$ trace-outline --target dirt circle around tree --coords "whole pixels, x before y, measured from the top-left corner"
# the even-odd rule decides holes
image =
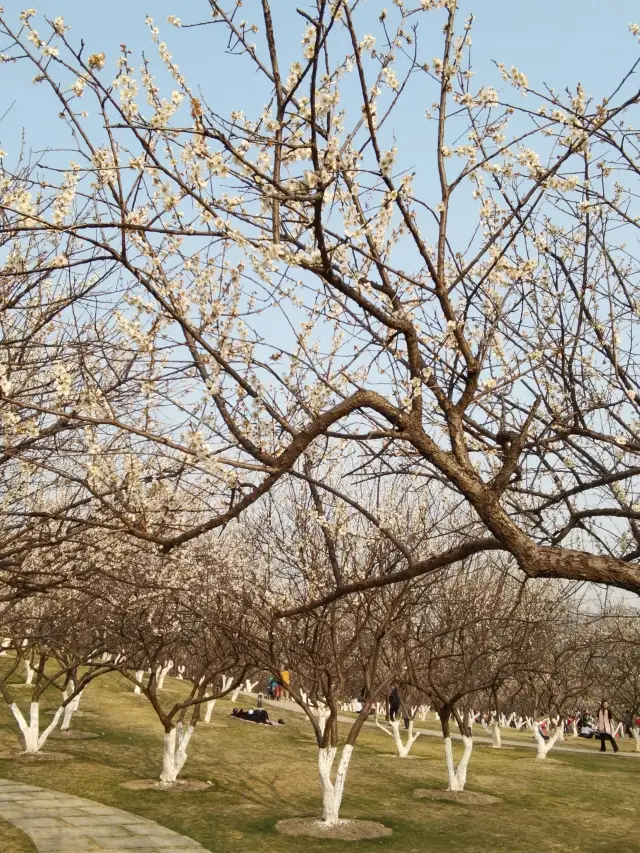
[[[0,754],[0,760],[9,760],[27,763],[33,763],[50,761],[51,762],[61,762],[70,760],[74,757],[70,754],[59,752],[40,752],[36,754],[27,754],[22,752],[2,751]]]
[[[414,797],[419,798],[450,801],[473,805],[492,805],[502,803],[502,799],[498,797],[478,792],[468,791],[451,791],[435,789],[416,789],[414,792]]]
[[[97,733],[80,730],[70,730],[64,731],[56,730],[49,735],[50,739],[63,740],[80,740],[93,739],[101,736]]]
[[[174,783],[164,783],[158,780],[146,779],[142,780],[134,780],[121,783],[120,787],[130,790],[154,790],[162,792],[181,793],[209,790],[213,788],[213,783],[196,780],[178,780]]]
[[[276,825],[276,830],[281,834],[289,836],[305,836],[317,838],[325,838],[334,840],[355,841],[392,835],[392,829],[379,822],[364,820],[340,820],[338,824],[328,825],[316,818],[307,817],[281,820]]]

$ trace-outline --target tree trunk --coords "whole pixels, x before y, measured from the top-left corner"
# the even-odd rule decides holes
[[[206,707],[204,719],[204,723],[210,723],[211,719],[216,703],[216,699],[206,701]]]
[[[339,821],[339,812],[343,794],[346,777],[353,750],[352,744],[346,744],[343,748],[334,783],[331,779],[331,772],[337,752],[337,747],[325,747],[319,749],[318,758],[318,766],[323,799],[323,822],[327,825],[337,825]]]
[[[544,760],[549,752],[553,747],[560,737],[561,729],[560,725],[556,728],[553,734],[546,743],[540,731],[539,724],[534,724],[533,729],[534,736],[537,742],[537,747],[536,760]]]
[[[66,707],[64,710],[63,720],[61,726],[61,731],[69,731],[71,721],[73,716],[78,710],[82,694],[81,690]]]
[[[164,684],[166,676],[173,667],[173,661],[169,660],[171,661],[167,661],[163,667],[158,667],[159,672],[157,675],[157,689],[163,689]]]
[[[140,669],[135,672],[135,678],[138,683],[134,686],[133,694],[137,695],[141,695],[141,684],[143,680],[144,674],[144,670]]]
[[[406,758],[409,754],[415,742],[420,735],[420,732],[413,733],[414,721],[410,719],[406,743],[403,743],[400,731],[400,720],[388,721],[389,729],[381,725],[376,718],[376,725],[384,732],[392,737],[396,746],[397,752],[399,758]]]
[[[35,673],[35,669],[31,665],[30,661],[25,658],[25,680],[24,684],[27,686],[32,686],[33,680]]]
[[[187,754],[186,750],[194,730],[194,726],[188,726],[184,730],[183,725],[180,721],[177,725],[164,735],[163,766],[160,781],[167,784],[172,784],[176,782],[179,774],[183,767],[187,759]]]
[[[39,729],[39,702],[31,702],[30,709],[29,724],[26,720],[17,705],[14,703],[10,705],[10,709],[17,722],[23,736],[25,745],[24,754],[35,755],[40,751],[51,733],[56,727],[63,712],[62,705],[58,708],[50,724],[41,735]]]
[[[492,748],[497,749],[501,749],[502,744],[501,741],[501,730],[497,720],[493,722],[492,729]]]
[[[632,732],[635,743],[635,751],[640,753],[640,727],[633,727]]]
[[[454,763],[451,736],[444,737],[444,746],[445,756],[448,778],[448,791],[463,791],[466,783],[467,770],[473,747],[473,738],[463,734],[462,739],[464,747],[464,751],[457,768]]]

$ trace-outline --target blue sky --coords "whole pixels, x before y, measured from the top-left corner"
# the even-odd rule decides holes
[[[581,82],[589,93],[599,97],[608,92],[638,55],[638,44],[628,32],[628,23],[640,19],[638,0],[539,0],[535,3],[499,0],[462,0],[460,20],[470,12],[475,13],[474,52],[478,83],[499,83],[498,73],[491,65],[492,59],[521,68],[538,88],[546,83],[559,89]],[[180,2],[160,0],[145,3],[114,0],[104,3],[58,0],[39,3],[34,0],[38,12],[53,17],[61,14],[72,27],[70,37],[85,40],[88,52],[106,51],[112,72],[120,43],[125,42],[136,54],[143,50],[154,53],[144,21],[146,13],[153,15],[177,60],[190,81],[199,80],[210,95],[215,96],[216,106],[222,113],[255,102],[255,79],[247,64],[237,60],[231,67],[219,51],[221,27],[212,26],[190,31],[174,29],[165,23],[167,14],[176,14],[186,23],[208,18],[208,3],[194,0]],[[33,73],[26,66],[0,65],[0,117],[10,110],[0,124],[0,146],[14,149],[24,126],[28,138],[40,144],[45,140],[54,147],[64,139],[64,130],[54,117],[57,111],[49,93],[31,83]],[[294,11],[302,0],[272,0],[280,40],[298,52],[303,21]],[[365,0],[360,18],[377,15],[382,7],[392,8],[392,0]],[[5,16],[15,22],[26,3],[5,0]],[[245,0],[244,14],[250,21],[257,6],[255,0]],[[439,34],[441,15],[434,20],[434,52]],[[411,117],[405,112],[400,114],[400,124]],[[46,27],[39,22],[35,26],[44,32]]]

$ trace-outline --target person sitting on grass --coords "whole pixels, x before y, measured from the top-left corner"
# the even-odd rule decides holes
[[[585,712],[579,717],[579,737],[586,739],[590,739],[598,734],[593,729],[591,717]]]

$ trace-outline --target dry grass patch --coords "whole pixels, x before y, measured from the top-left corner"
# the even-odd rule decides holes
[[[70,730],[64,731],[56,730],[49,735],[49,738],[56,740],[84,740],[97,738],[100,736],[98,733],[79,730]]]
[[[36,853],[36,848],[26,834],[16,827],[0,819],[0,850],[4,853]]]
[[[414,797],[435,800],[447,800],[472,805],[488,805],[499,804],[503,802],[501,798],[479,792],[467,791],[454,791],[431,789],[416,789],[414,792]]]

